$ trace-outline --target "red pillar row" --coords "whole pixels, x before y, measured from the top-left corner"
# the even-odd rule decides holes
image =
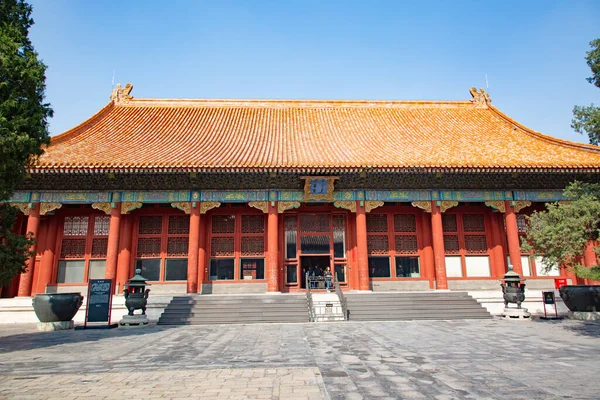
[[[439,206],[438,206],[436,201],[431,201],[431,219],[434,257],[436,285],[436,288],[444,290],[448,288],[446,271],[445,256],[443,231],[442,220],[442,214]]]
[[[506,229],[510,261],[516,273],[522,275],[523,273],[521,261],[521,255],[516,214],[512,205],[511,206],[511,201],[505,201],[505,215]]]
[[[130,267],[132,247],[132,240],[133,228],[132,217],[129,215],[121,215],[121,223],[119,243],[119,248],[117,266],[117,270],[116,285],[115,289],[116,293],[123,292],[123,288],[130,276]]]
[[[55,257],[56,239],[58,231],[58,218],[55,216],[50,216],[45,237],[44,245],[36,287],[32,292],[39,293],[45,293],[47,285],[52,284],[52,275]]]
[[[356,235],[357,241],[356,245],[357,251],[357,262],[359,285],[359,290],[370,290],[369,274],[368,267],[367,231],[366,218],[366,214],[364,206],[361,201],[356,201]]]
[[[200,227],[198,241],[198,281],[200,285],[204,285],[207,281],[208,277],[208,270],[206,252],[206,236],[207,231],[206,224],[206,215],[200,214],[199,217],[199,223]],[[201,292],[201,286],[199,286],[199,292]]]
[[[35,254],[37,247],[37,243],[34,243],[29,250],[35,253],[27,260],[25,267],[26,271],[21,275],[19,283],[18,296],[30,296],[31,294],[33,275],[33,270],[35,263]],[[32,234],[37,240],[40,220],[40,203],[34,203],[34,208],[30,209],[27,223],[26,234]]]
[[[278,281],[278,217],[277,202],[269,202],[268,210],[267,233],[267,247],[268,251],[267,258],[267,276],[268,292],[279,292]]]
[[[506,271],[505,264],[505,255],[502,244],[502,240],[501,233],[502,227],[500,219],[502,215],[499,213],[492,213],[490,217],[491,218],[492,236],[493,243],[492,246],[492,254],[493,258],[491,262],[493,269],[491,272],[493,277],[503,277]]]
[[[197,203],[191,208],[190,215],[189,241],[188,248],[187,293],[198,293],[198,269],[199,249],[200,217],[200,205]]]
[[[431,219],[428,213],[421,213],[422,220],[421,221],[423,235],[422,233],[423,252],[422,261],[422,269],[425,277],[429,279],[430,285],[430,289],[434,289],[435,272],[435,268],[433,244],[433,240],[431,226]]]
[[[119,249],[120,217],[121,219],[121,203],[116,203],[114,207],[111,208],[110,213],[110,219],[107,250],[106,259],[105,279],[110,279],[114,282],[116,281],[117,269],[117,265]]]

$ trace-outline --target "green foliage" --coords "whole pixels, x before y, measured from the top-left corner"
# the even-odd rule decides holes
[[[8,284],[16,274],[25,272],[24,263],[32,254],[29,250],[34,241],[30,236],[26,237],[12,233],[10,229],[13,225],[16,218],[17,209],[4,204],[0,204],[0,235],[3,239],[0,243],[0,286]]]
[[[588,82],[593,84],[600,89],[600,39],[596,39],[590,42],[590,46],[592,46],[592,50],[587,52],[586,60],[587,64],[590,68],[593,74],[592,77],[587,78]]]
[[[598,145],[600,144],[600,107],[595,107],[593,103],[589,106],[574,106],[573,113],[574,117],[571,122],[571,127],[577,132],[581,134],[587,133],[591,144]]]
[[[600,108],[592,104],[589,106],[575,106],[573,110],[573,118],[571,122],[571,127],[577,132],[581,134],[587,133],[591,144],[600,145]],[[586,61],[592,72],[592,76],[586,80],[600,89],[600,39],[596,39],[590,42],[591,50],[587,52]]]
[[[49,143],[48,118],[52,116],[52,111],[48,103],[44,103],[45,79],[46,66],[40,61],[28,37],[29,31],[34,22],[31,18],[32,7],[22,0],[0,0],[0,201],[9,199],[15,189],[24,178],[27,169],[43,151],[42,145]],[[24,261],[29,255],[28,250],[32,240],[13,235],[10,231],[15,221],[15,210],[3,204],[0,209],[0,284],[5,284],[16,274],[22,271]]]
[[[600,279],[600,267],[589,268],[582,265],[585,247],[589,240],[597,240],[600,233],[600,184],[594,184],[575,182],[565,189],[564,195],[571,201],[549,204],[543,212],[534,212],[528,219],[528,225],[526,237],[523,244],[523,248],[528,251],[533,250],[535,254],[542,256],[544,266],[563,265],[573,271],[578,276],[583,278]]]

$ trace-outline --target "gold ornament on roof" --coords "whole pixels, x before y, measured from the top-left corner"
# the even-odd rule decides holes
[[[110,98],[112,100],[117,104],[129,100],[133,98],[130,94],[134,86],[130,83],[126,83],[125,87],[121,88],[121,84],[117,84],[115,89],[113,89]]]
[[[488,93],[485,92],[485,89],[481,88],[479,92],[475,87],[470,88],[470,92],[473,97],[470,101],[478,108],[487,108],[490,103],[491,103],[491,99]]]
[[[365,201],[365,212],[368,213],[374,209],[380,207],[384,205],[384,202],[382,201]]]
[[[203,214],[204,214],[211,209],[220,207],[221,203],[219,202],[201,202],[200,205],[200,213]]]
[[[41,203],[40,206],[40,215],[46,215],[46,214],[62,207],[62,203],[51,202],[53,203]]]
[[[432,211],[431,201],[415,201],[411,203],[412,206],[417,207],[422,209],[426,212],[431,213]]]
[[[185,214],[190,214],[191,212],[191,203],[189,202],[175,202],[170,205],[174,208],[180,209],[180,210],[184,211]]]
[[[503,213],[505,213],[505,202],[502,200],[495,200],[493,201],[487,201],[486,200],[485,205],[493,208]]]
[[[356,212],[356,201],[336,201],[333,203],[336,208],[341,208],[346,209],[354,213]]]
[[[9,205],[17,208],[25,215],[29,215],[29,211],[33,208],[32,203],[9,203]]]
[[[443,213],[447,210],[458,205],[458,201],[440,201],[440,209],[441,213]]]
[[[111,203],[105,202],[101,202],[97,203],[92,203],[91,207],[95,209],[103,211],[105,214],[110,215],[111,211]]]
[[[128,214],[132,211],[141,207],[142,207],[142,203],[140,202],[122,202],[121,207],[121,214]]]
[[[287,210],[300,207],[300,202],[291,201],[287,202],[283,202],[279,201],[277,205],[278,209],[278,213],[282,213]]]
[[[249,202],[248,204],[249,206],[260,210],[264,212],[262,213],[268,213],[268,202],[266,201],[258,201],[254,202]]]
[[[513,206],[515,214],[516,213],[517,213],[524,208],[525,208],[531,205],[532,204],[531,202],[526,200],[521,200],[523,201],[515,201]]]

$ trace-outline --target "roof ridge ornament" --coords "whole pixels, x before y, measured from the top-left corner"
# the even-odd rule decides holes
[[[470,88],[470,92],[472,96],[471,102],[475,105],[476,108],[487,108],[490,103],[491,103],[491,99],[488,93],[486,93],[484,88],[481,88],[479,92],[475,87]]]
[[[115,89],[113,89],[110,98],[116,104],[127,101],[133,98],[130,94],[134,86],[130,83],[128,83],[121,89],[121,84],[117,84]]]

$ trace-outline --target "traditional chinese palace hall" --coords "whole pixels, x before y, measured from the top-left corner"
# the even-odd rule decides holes
[[[376,291],[499,290],[498,281],[511,265],[528,279],[528,288],[553,288],[553,277],[563,277],[575,283],[576,277],[559,267],[546,273],[539,259],[520,249],[520,239],[525,230],[526,215],[544,208],[546,203],[562,200],[562,190],[571,180],[599,181],[600,148],[545,136],[510,118],[492,105],[488,93],[471,88],[469,100],[442,101],[181,100],[133,98],[131,84],[114,89],[108,104],[81,124],[53,138],[43,154],[29,170],[28,177],[9,202],[22,210],[15,231],[37,237],[36,254],[27,264],[27,270],[1,291],[3,297],[28,296],[45,292],[84,292],[88,279],[111,278],[118,293],[137,268],[152,284],[153,294],[294,292],[303,290],[306,270],[330,267],[345,290]]]

